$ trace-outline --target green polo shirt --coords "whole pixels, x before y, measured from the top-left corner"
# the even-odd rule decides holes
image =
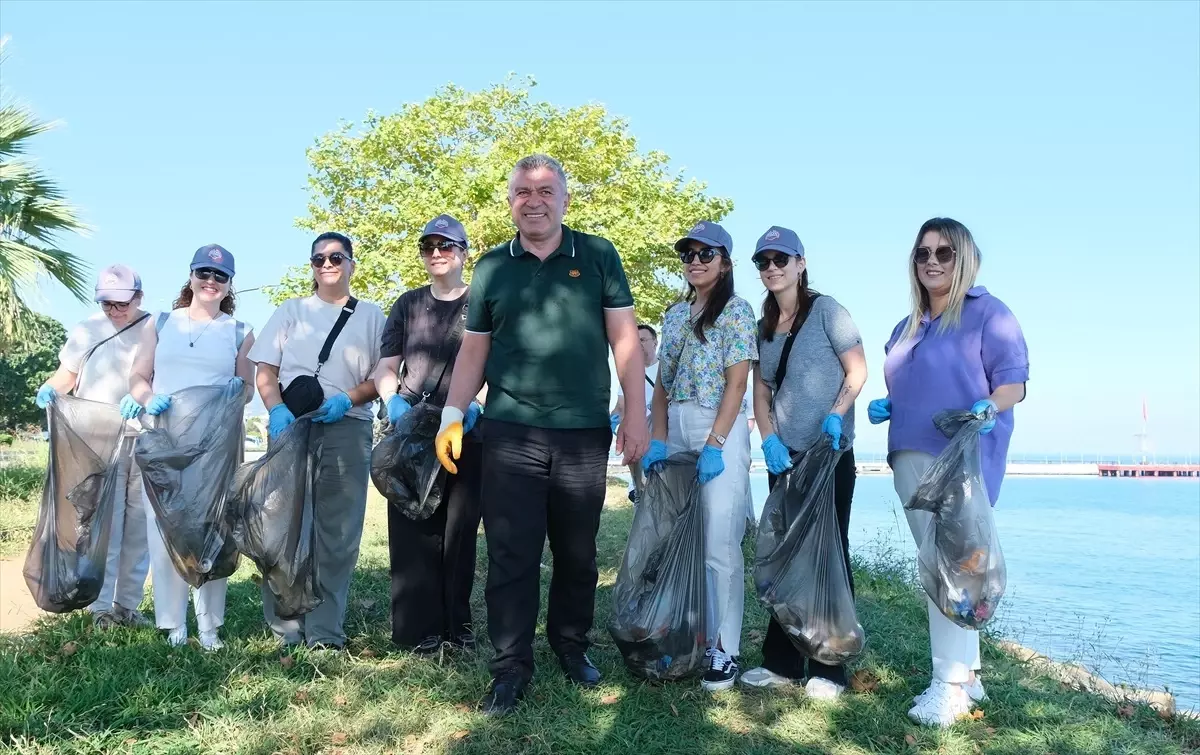
[[[479,259],[471,279],[466,330],[492,336],[484,374],[488,387],[486,417],[540,428],[573,429],[608,427],[609,399],[608,345],[604,310],[633,309],[634,301],[617,251],[609,240],[572,230],[564,225],[562,244],[543,261],[521,247],[519,236],[488,251]]]

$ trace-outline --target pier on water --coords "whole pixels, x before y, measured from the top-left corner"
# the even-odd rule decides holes
[[[1144,463],[1140,464],[1097,464],[1100,477],[1200,477],[1200,465]]]

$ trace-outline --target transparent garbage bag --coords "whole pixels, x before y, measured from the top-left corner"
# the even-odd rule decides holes
[[[434,443],[439,428],[442,408],[427,402],[420,402],[403,415],[396,426],[372,450],[370,465],[372,482],[380,494],[409,518],[418,521],[429,518],[440,506],[447,473],[436,458]]]
[[[282,619],[294,619],[314,609],[323,602],[317,577],[318,569],[315,555],[314,488],[318,473],[324,437],[323,425],[311,422],[311,414],[300,417],[273,441],[264,457],[238,467],[232,483],[227,508],[232,539],[238,550],[254,562],[275,599],[275,614]]]
[[[906,509],[928,511],[933,514],[919,549],[918,562],[921,583],[930,598],[947,618],[963,628],[980,629],[993,617],[1006,588],[1006,568],[982,471],[979,430],[988,419],[966,411],[944,411],[934,417],[933,422],[951,441],[925,472],[910,500],[904,504]]]
[[[169,409],[156,417],[141,416],[145,429],[136,440],[134,458],[142,471],[144,488],[172,562],[180,576],[191,586],[200,587],[206,582],[228,577],[238,568],[238,551],[231,536],[227,515],[228,489],[242,454],[244,397],[238,381],[222,386],[195,386],[173,393]]]
[[[780,476],[765,503],[758,528],[754,574],[758,596],[801,654],[828,665],[843,665],[862,652],[866,635],[858,620],[837,519],[833,483],[835,469],[844,451],[835,451],[824,436],[805,451],[792,456],[793,467]]]
[[[706,649],[712,645],[712,586],[706,569],[704,515],[696,473],[698,453],[686,452],[670,456],[659,469],[649,473],[644,494],[636,508],[629,538],[613,592],[614,614],[608,628],[632,675],[655,680],[674,680],[693,674],[704,666]]]
[[[114,507],[119,486],[118,471],[126,427],[116,406],[61,394],[48,408],[49,456],[42,497],[34,534],[23,568],[26,583],[37,605],[47,612],[62,613],[86,607],[98,598],[103,584]]]

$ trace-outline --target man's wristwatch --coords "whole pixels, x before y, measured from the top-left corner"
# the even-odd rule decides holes
[[[718,434],[714,432],[710,433],[709,437],[715,439],[718,445],[723,447],[727,439],[726,436]]]

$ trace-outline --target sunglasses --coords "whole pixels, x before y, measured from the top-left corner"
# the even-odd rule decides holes
[[[792,256],[784,254],[770,255],[760,254],[752,257],[752,261],[757,270],[762,271],[767,271],[773,262],[776,268],[781,269],[787,266]]]
[[[127,310],[132,303],[132,300],[127,302],[121,302],[103,301],[99,304],[104,311],[110,311],[123,312]]]
[[[458,248],[463,248],[459,243],[447,240],[440,242],[423,242],[419,244],[419,249],[421,256],[432,256],[435,250],[439,251],[444,254],[446,254]]]
[[[345,261],[354,259],[348,255],[341,252],[334,252],[328,255],[316,253],[311,255],[310,259],[310,263],[313,267],[318,268],[323,267],[327,259],[331,263],[336,267],[339,266]]]
[[[913,258],[916,265],[923,265],[927,264],[932,256],[935,256],[938,263],[942,265],[947,265],[956,257],[956,250],[950,246],[940,246],[933,250],[928,247],[919,247],[915,250]]]
[[[225,284],[229,282],[230,276],[220,271],[208,268],[193,270],[193,275],[197,280],[204,281],[212,280],[219,284]]]
[[[712,247],[705,247],[698,250],[692,250],[680,251],[679,256],[680,260],[685,264],[689,264],[698,258],[702,264],[707,264],[712,262],[715,257],[724,252]]]

